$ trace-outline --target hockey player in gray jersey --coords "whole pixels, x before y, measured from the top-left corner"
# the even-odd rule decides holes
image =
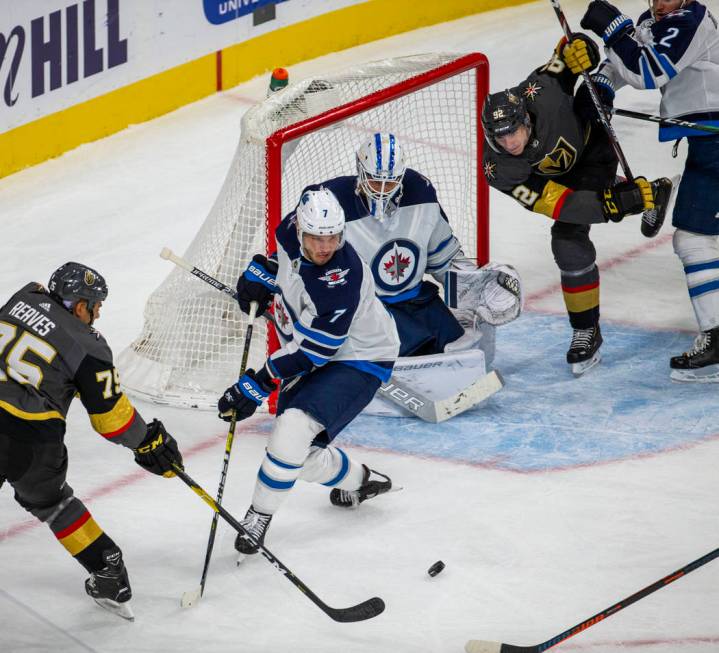
[[[46,291],[39,283],[29,283],[13,295],[0,310],[0,486],[6,479],[14,490],[17,502],[42,522],[46,522],[59,542],[91,574],[85,585],[87,593],[103,607],[127,619],[134,617],[128,603],[132,593],[119,546],[102,529],[66,482],[68,458],[64,441],[66,416],[71,402],[77,394],[88,413],[93,428],[108,441],[131,449],[139,466],[155,474],[173,477],[172,462],[182,464],[182,458],[174,439],[157,419],[148,425],[121,391],[111,351],[102,335],[92,327],[109,292],[103,277],[92,268],[70,261],[53,272]]]
[[[283,220],[276,231],[277,259],[256,255],[237,283],[239,307],[247,313],[251,302],[256,301],[262,314],[274,299],[274,314],[282,347],[271,355],[259,371],[249,370],[223,394],[218,403],[219,414],[227,420],[234,408],[238,420],[249,418],[274,389],[277,381],[280,385],[276,419],[258,475],[251,504],[242,523],[252,539],[239,534],[234,545],[241,554],[257,553],[257,542],[262,543],[271,519],[298,479],[319,483],[331,488],[330,499],[335,506],[351,507],[391,489],[390,479],[351,459],[344,451],[330,443],[370,401],[382,382],[388,381],[400,346],[394,321],[376,297],[372,275],[350,244],[345,242],[345,215],[335,196],[326,189],[304,192],[296,210]]]
[[[589,3],[581,24],[604,39],[608,58],[599,69],[599,81],[611,92],[627,85],[640,89],[661,89],[660,115],[719,128],[719,33],[716,19],[705,5],[695,0],[650,0],[649,7],[638,19],[636,24],[610,3],[594,1]],[[659,141],[688,138],[688,154],[673,213],[674,249],[684,268],[689,294],[700,330],[693,347],[687,352],[670,360],[671,378],[677,381],[719,383],[719,135],[664,123],[659,126]]]
[[[477,343],[489,349],[485,352],[489,363],[493,355],[493,330],[484,329],[485,339],[481,338],[480,323],[494,326],[509,322],[518,316],[521,304],[521,292],[518,274],[511,266],[492,264],[479,270],[464,255],[430,180],[406,165],[403,147],[392,133],[376,133],[362,145],[356,155],[357,175],[337,177],[308,186],[305,190],[329,189],[336,195],[345,212],[347,223],[347,238],[371,269],[379,296],[396,321],[401,343],[400,356],[414,356],[442,353],[451,349],[462,349]],[[429,275],[444,286],[446,303],[439,297],[437,285],[424,278]]]
[[[601,333],[599,322],[599,273],[596,263],[596,252],[589,235],[590,225],[622,220],[625,216],[653,209],[656,194],[671,183],[665,179],[649,182],[640,176],[633,181],[616,182],[617,159],[606,134],[597,121],[597,115],[585,86],[580,86],[575,97],[574,90],[577,77],[582,71],[593,69],[600,62],[598,48],[589,37],[579,33],[570,43],[562,38],[549,62],[531,73],[528,78],[513,88],[487,96],[482,113],[482,121],[488,146],[484,158],[484,173],[489,184],[515,199],[526,209],[546,216],[552,220],[551,245],[556,263],[560,270],[562,291],[573,335],[566,359],[575,375],[581,375],[600,360]]]

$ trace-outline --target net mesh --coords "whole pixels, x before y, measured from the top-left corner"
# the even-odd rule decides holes
[[[211,211],[182,258],[232,288],[253,255],[272,247],[270,232],[276,220],[293,209],[304,186],[340,175],[356,174],[355,153],[360,144],[377,131],[392,131],[403,143],[408,165],[432,179],[441,203],[468,257],[477,256],[478,191],[477,186],[478,83],[486,82],[486,60],[480,55],[468,63],[469,55],[443,54],[414,56],[369,63],[326,77],[309,79],[290,86],[247,111],[242,120],[240,140],[229,171]],[[243,348],[246,319],[232,298],[176,267],[147,300],[142,333],[117,359],[127,393],[170,405],[213,408],[220,393],[237,378]],[[260,366],[267,353],[267,334],[264,319],[256,320],[249,366]],[[268,169],[270,142],[281,143],[281,174]],[[312,124],[301,136],[292,138],[292,126]],[[441,69],[443,78],[428,83],[427,79]],[[270,216],[269,205],[278,209]]]

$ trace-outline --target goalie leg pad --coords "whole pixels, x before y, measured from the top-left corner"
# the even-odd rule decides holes
[[[674,251],[682,262],[686,277],[689,295],[695,312],[700,331],[706,331],[719,326],[719,237],[712,235],[699,234],[677,229],[673,238]]]
[[[276,418],[274,428],[268,442],[265,456],[259,470],[252,501],[252,505],[256,511],[270,515],[275,513],[299,477],[310,452],[310,445],[316,435],[323,430],[323,426],[309,415],[292,407]]]

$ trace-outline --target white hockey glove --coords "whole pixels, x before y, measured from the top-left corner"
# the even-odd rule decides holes
[[[445,291],[445,302],[453,311],[461,323],[478,320],[497,326],[511,322],[520,315],[523,302],[521,280],[517,270],[510,265],[491,262],[481,268],[471,269],[451,269],[445,275],[444,287]]]

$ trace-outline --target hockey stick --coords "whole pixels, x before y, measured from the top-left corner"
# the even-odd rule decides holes
[[[604,128],[626,178],[630,182],[635,180],[619,143],[618,138],[610,122],[609,116],[599,96],[595,85],[587,71],[583,70],[581,74],[584,82],[587,87],[601,123]],[[656,236],[663,224],[667,208],[667,203],[672,191],[672,187],[667,187],[669,181],[665,180],[658,188],[652,190],[655,197],[655,208],[645,210],[642,215],[641,231],[644,236],[650,238]],[[568,41],[572,40],[572,33],[560,4],[559,0],[550,0],[561,26]]]
[[[354,606],[343,608],[333,608],[325,603],[287,567],[262,544],[255,542],[264,558],[327,615],[335,621],[345,623],[367,620],[377,616],[383,612],[385,608],[384,601],[378,597],[374,597]],[[243,534],[254,542],[254,540],[236,519],[217,502],[178,465],[173,464],[175,474],[221,517],[239,533]]]
[[[469,409],[501,389],[503,382],[496,372],[491,372],[463,390],[445,399],[435,401],[415,391],[394,377],[378,391],[383,398],[415,414],[421,419],[433,423],[441,422]],[[235,290],[204,272],[165,247],[160,254],[161,258],[166,259],[222,292],[236,299],[237,295]],[[277,326],[272,315],[264,312],[263,317]]]
[[[654,592],[660,589],[711,561],[719,556],[719,547],[704,556],[692,562],[630,596],[598,613],[592,617],[561,633],[543,643],[531,646],[519,646],[510,644],[479,640],[471,640],[466,643],[465,648],[466,653],[540,653],[583,631]]]
[[[622,150],[615,132],[610,122],[609,117],[595,87],[594,83],[586,70],[582,70],[581,74],[584,82],[587,87],[598,114],[601,123],[605,130],[621,166],[625,176],[628,181],[633,181],[634,177]],[[568,42],[572,40],[572,33],[560,4],[559,0],[550,0],[550,1]]]
[[[215,540],[219,514],[215,512],[212,520],[200,584],[197,588],[183,593],[181,600],[181,606],[186,609],[197,604],[203,595]],[[231,416],[230,425],[226,439],[222,470],[216,498],[217,505],[221,504],[226,480],[231,451],[233,443],[237,421],[234,409]],[[240,369],[239,378],[243,375],[246,370],[254,323],[258,306],[257,302],[251,302]]]
[[[677,118],[667,118],[655,115],[617,108],[612,109],[614,114],[621,116],[659,123],[663,125],[673,125],[710,133],[719,134],[719,127],[699,124],[694,122],[685,121]]]

